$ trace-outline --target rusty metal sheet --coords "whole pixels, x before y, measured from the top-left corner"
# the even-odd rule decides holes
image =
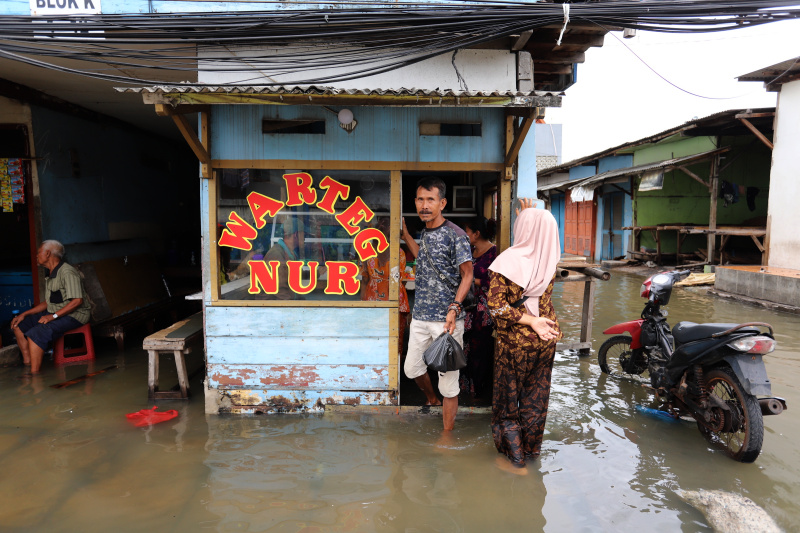
[[[278,388],[284,390],[369,390],[380,391],[389,389],[389,364],[377,365],[356,364],[344,365],[276,365],[272,364],[254,365],[229,365],[209,364],[207,368],[208,382],[210,387],[222,389],[265,389]]]

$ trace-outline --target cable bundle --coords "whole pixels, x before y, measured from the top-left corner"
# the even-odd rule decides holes
[[[571,24],[594,24],[603,29],[610,27],[674,33],[716,32],[799,17],[798,0],[655,0],[570,3],[568,13],[563,4],[483,1],[469,3],[431,4],[374,2],[366,1],[345,9],[310,9],[192,13],[71,16],[69,23],[58,17],[0,16],[0,57],[55,70],[123,83],[166,84],[157,78],[158,71],[198,71],[198,50],[202,53],[203,71],[236,72],[253,69],[268,72],[270,76],[289,76],[275,85],[323,84],[368,76],[407,66],[441,54],[475,46],[529,30],[565,23],[567,12]],[[45,59],[85,61],[99,66],[74,69]],[[153,80],[119,73],[132,68],[152,70]],[[266,5],[279,2],[247,0],[228,4]],[[336,74],[316,74],[334,65],[346,68]],[[260,51],[243,57],[234,55],[244,47]]]

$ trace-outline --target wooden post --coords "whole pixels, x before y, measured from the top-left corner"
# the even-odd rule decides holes
[[[583,343],[591,343],[593,315],[594,303],[594,295],[596,282],[595,277],[585,281],[584,295],[582,308],[580,342]],[[590,348],[583,348],[579,350],[579,355],[590,355]]]
[[[637,195],[636,179],[633,175],[629,179],[632,202],[632,227],[638,227],[637,207],[638,193]],[[640,231],[633,230],[630,239],[633,252],[638,252],[640,248]]]
[[[512,200],[513,192],[512,188],[513,170],[513,161],[505,166],[503,174],[500,179],[499,188],[499,214],[500,224],[498,238],[498,246],[500,252],[510,247],[511,221],[513,210]],[[514,129],[515,117],[507,114],[506,119],[505,148],[507,154],[512,147],[514,138]]]
[[[719,154],[711,160],[711,166],[709,179],[710,199],[709,226],[710,232],[707,237],[707,257],[710,264],[714,264],[714,260],[716,241],[716,236],[712,231],[716,230],[717,222],[717,208],[718,204],[717,191],[719,190],[718,179]]]
[[[400,343],[398,339],[401,330],[400,325],[399,301],[400,283],[391,281],[389,299],[393,302],[397,302],[397,307],[390,309],[389,316],[389,327],[390,331],[388,352],[389,360],[389,373],[388,380],[389,388],[398,392],[397,400],[399,405],[399,393],[400,389],[399,376],[400,371],[399,364],[402,356],[398,347]],[[401,252],[399,237],[401,225],[401,207],[402,172],[394,169],[390,174],[390,228],[393,228],[389,237],[391,247],[390,254],[390,265],[405,264],[405,260],[400,264]]]
[[[200,141],[205,150],[210,155],[211,153],[210,146],[209,111],[202,111],[200,114]],[[211,167],[210,162],[201,161],[201,176],[206,179],[211,178]]]

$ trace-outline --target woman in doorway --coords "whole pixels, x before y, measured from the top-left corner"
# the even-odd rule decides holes
[[[514,226],[514,245],[499,255],[491,267],[488,304],[497,328],[498,348],[495,361],[493,403],[491,424],[494,441],[498,452],[505,454],[514,467],[524,467],[526,459],[536,459],[540,454],[548,408],[551,375],[557,340],[561,335],[551,298],[557,264],[560,258],[560,247],[557,223],[550,212],[532,208],[533,201],[521,198],[522,209],[517,208],[517,219]],[[499,466],[504,467],[509,463],[500,459]]]
[[[468,364],[463,376],[464,383],[462,388],[474,398],[480,398],[491,389],[491,374],[494,352],[493,324],[489,315],[486,296],[489,289],[489,267],[497,256],[496,246],[492,243],[496,232],[495,220],[477,217],[465,223],[465,231],[472,247],[473,257],[474,291],[477,298],[477,307],[466,314],[465,327],[464,349]]]

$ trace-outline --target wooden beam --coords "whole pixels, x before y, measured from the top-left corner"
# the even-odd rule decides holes
[[[767,146],[772,150],[774,147],[773,143],[761,132],[746,118],[739,118],[740,121],[758,138]]]
[[[591,342],[594,306],[594,296],[596,284],[596,280],[593,278],[585,282],[584,294],[581,319],[580,343]],[[590,355],[590,349],[580,349],[580,355]]]
[[[512,191],[513,166],[505,165],[503,173],[499,181],[499,222],[498,243],[499,252],[507,249],[510,245],[511,221],[513,208],[512,203],[513,189]],[[514,138],[514,124],[517,119],[511,115],[506,115],[505,119],[506,121],[504,145],[507,151],[510,149]]]
[[[533,33],[533,30],[529,30],[521,33],[513,45],[512,48],[513,51],[518,51],[523,49],[528,42],[531,37]]]
[[[679,166],[681,167],[676,167],[693,179],[699,182],[704,185],[704,186],[710,190],[710,184],[683,166]]]
[[[758,237],[754,235],[750,235],[753,241],[759,250],[762,254],[764,253],[765,249]]]
[[[710,197],[709,230],[715,230],[717,222],[717,214],[718,200],[717,196],[719,176],[718,173],[720,159],[718,155],[712,159],[711,164],[709,184]],[[715,256],[716,235],[710,232],[707,237],[707,256],[712,264]]]
[[[632,192],[625,189],[616,184],[610,183],[612,184],[608,184],[631,197],[632,199],[633,195]]]
[[[204,111],[200,113],[200,141],[207,154],[210,154],[210,129],[209,125],[210,115],[209,111]],[[209,162],[201,162],[201,176],[205,179],[209,179],[211,176],[211,167]]]
[[[211,107],[210,105],[193,105],[179,105],[172,108],[172,114],[188,114],[206,112],[210,111]]]
[[[573,64],[566,64],[562,65],[554,64],[545,65],[537,62],[535,62],[535,75],[564,75],[571,74],[573,70]]]
[[[519,130],[514,137],[513,141],[506,154],[505,161],[506,167],[512,166],[517,158],[520,149],[534,120],[531,112],[529,116],[525,117]]]
[[[562,41],[562,46],[601,47],[604,43],[604,35],[592,34],[566,34]],[[533,48],[545,47],[552,44],[554,46],[561,30],[542,31],[538,29],[529,42],[528,47]]]
[[[173,120],[186,141],[201,163],[207,165],[211,165],[211,157],[205,147],[189,124],[185,116],[179,114],[175,114],[170,106],[165,104],[155,104],[155,110],[157,115],[162,116],[170,116]]]
[[[543,57],[535,57],[534,60],[536,64],[560,64],[585,63],[585,53],[573,53],[569,53],[564,55],[559,55],[557,52]]]
[[[752,118],[771,117],[775,117],[775,112],[763,112],[761,113],[742,113],[735,115],[735,119],[748,119]]]

